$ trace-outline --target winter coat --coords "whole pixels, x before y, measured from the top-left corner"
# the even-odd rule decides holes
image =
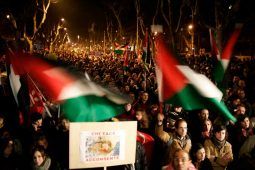
[[[250,136],[246,141],[245,141],[240,149],[239,155],[240,157],[244,155],[250,155],[252,150],[255,148],[255,135]]]
[[[220,149],[219,149],[215,146],[211,140],[212,139],[207,139],[204,144],[206,157],[211,161],[212,165],[214,170],[225,170],[227,167],[230,161],[234,160],[233,159],[232,145],[228,142],[226,141],[222,148]],[[230,155],[230,159],[227,160],[222,157],[226,154],[229,153]],[[215,158],[216,157],[218,158]]]
[[[176,150],[180,149],[185,150],[188,154],[190,150],[192,145],[191,146],[191,141],[188,135],[187,135],[182,139],[176,135],[174,135],[172,144],[170,146],[170,160],[172,159],[174,154]]]
[[[168,133],[163,130],[163,124],[159,126],[157,124],[155,127],[155,133],[159,138],[160,139],[165,143],[167,143],[171,144],[173,139],[173,135],[172,133]]]

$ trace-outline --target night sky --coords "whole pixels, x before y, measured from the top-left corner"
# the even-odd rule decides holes
[[[90,28],[93,22],[95,25],[95,31],[99,34],[101,33],[103,36],[103,32],[106,28],[106,16],[110,16],[113,22],[115,29],[117,26],[115,18],[107,5],[112,4],[115,2],[124,6],[124,8],[121,14],[122,21],[123,27],[127,32],[135,32],[136,26],[136,13],[133,0],[58,0],[59,2],[51,5],[51,12],[49,12],[49,17],[53,15],[58,15],[58,17],[64,17],[66,20],[66,25],[70,30],[71,35],[75,36],[79,35],[88,37],[88,28]],[[250,25],[255,18],[254,11],[252,7],[252,0],[242,1],[238,9],[239,11],[234,19],[238,22],[243,22],[247,25]],[[198,1],[200,4],[199,15],[199,19],[203,21],[201,24],[206,24],[206,25],[214,27],[214,10],[213,6],[214,0],[208,0],[206,1]],[[142,16],[144,20],[145,26],[149,26],[152,22],[152,18],[155,12],[157,0],[141,0],[141,6]],[[188,7],[186,7],[184,17],[185,17],[183,22],[191,20],[191,15]],[[165,22],[164,21],[159,13],[156,21],[160,24]],[[175,11],[174,17],[175,23],[179,15],[179,11]],[[224,0],[226,6],[232,3],[233,0]],[[173,9],[179,9],[180,4],[175,1],[176,6],[177,7]]]
[[[105,21],[103,10],[104,12],[104,7],[100,1],[94,0],[96,1],[86,0],[62,0],[61,2],[52,5],[52,10],[56,9],[57,12],[60,17],[64,17],[66,20],[66,24],[67,28],[70,28],[71,33],[75,34],[86,35],[87,35],[88,31],[88,28],[90,28],[93,22],[98,23],[100,23],[100,25],[97,24],[96,27],[98,29],[102,29],[105,25],[104,19]]]
[[[81,38],[88,37],[88,30],[94,22],[95,26],[95,31],[97,35],[103,37],[103,33],[106,28],[106,15],[112,20],[114,29],[117,28],[116,20],[108,6],[116,2],[118,7],[118,5],[123,7],[121,18],[124,30],[125,31],[130,34],[135,35],[136,27],[136,12],[134,6],[134,0],[57,0],[59,3],[52,3],[47,14],[47,19],[45,24],[47,27],[47,22],[57,23],[60,18],[64,17],[66,21],[65,24],[71,37],[77,37],[79,34]],[[250,30],[254,33],[255,13],[254,6],[252,5],[254,0],[246,0],[240,1],[240,5],[236,9],[236,16],[229,21],[233,23],[240,22],[245,24],[244,29]],[[12,11],[15,17],[19,17],[20,20],[27,20],[27,23],[31,22],[27,19],[32,17],[28,14],[32,13],[28,6],[35,1],[33,0],[10,0],[6,1],[0,1],[0,9],[2,15],[6,11]],[[202,28],[205,25],[213,27],[215,26],[214,19],[214,3],[216,0],[198,1],[200,7],[198,16],[197,17]],[[144,21],[145,26],[148,27],[152,24],[152,19],[156,8],[157,0],[140,0],[141,4],[141,15]],[[191,19],[189,4],[187,4],[185,8],[182,20],[182,27],[192,20]],[[178,19],[181,0],[179,1],[170,1],[175,5],[173,13],[174,13],[173,19],[175,23],[172,25],[176,25]],[[156,24],[166,24],[159,11],[156,21]],[[227,6],[237,0],[218,0],[225,3],[222,4]],[[230,24],[231,28],[234,24]],[[247,31],[243,32],[247,34]]]
[[[113,0],[59,0],[59,2],[55,4],[52,4],[49,15],[50,16],[58,15],[60,17],[64,17],[66,20],[66,26],[69,30],[72,36],[80,35],[88,37],[88,30],[94,22],[95,26],[95,32],[103,34],[103,32],[106,28],[106,15],[111,17],[114,25],[116,28],[116,21],[112,14],[112,13],[107,5],[111,4],[115,1]],[[121,15],[121,16],[126,18],[123,22],[124,27],[129,27],[134,24],[135,20],[135,16],[134,5],[133,1],[127,0],[129,1],[125,1],[119,2],[126,4],[125,9]]]
[[[119,5],[123,7],[120,17],[121,15],[122,24],[125,31],[135,35],[136,27],[136,16],[135,5],[134,0],[59,0],[59,2],[55,4],[52,4],[49,14],[49,16],[57,16],[66,18],[66,24],[67,28],[70,28],[70,32],[73,37],[79,35],[88,37],[88,28],[90,28],[93,22],[95,25],[95,31],[103,37],[103,31],[106,30],[106,16],[111,19],[114,29],[118,28],[117,27],[117,21],[109,7],[111,5],[115,2],[116,4],[115,8],[118,8]],[[154,15],[157,1],[155,0],[141,0],[141,11],[145,26],[148,27],[151,25],[153,16]]]

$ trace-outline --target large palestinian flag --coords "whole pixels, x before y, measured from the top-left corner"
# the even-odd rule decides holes
[[[221,114],[232,121],[236,121],[235,117],[231,115],[226,106],[220,101],[223,95],[221,91],[205,76],[197,73],[187,66],[185,65],[181,65],[170,52],[169,52],[164,43],[162,35],[159,35],[155,40],[156,51],[157,77],[158,82],[159,98],[161,102],[165,102],[181,106],[187,110],[201,109],[206,108],[210,109]]]
[[[83,79],[79,79],[70,74],[65,70],[61,68],[52,66],[40,59],[32,56],[26,55],[27,56],[21,55],[17,57],[16,67],[23,67],[27,73],[31,76],[33,80],[37,82],[42,87],[44,92],[53,100],[61,103],[61,107],[65,115],[70,121],[81,122],[85,122],[101,121],[109,119],[123,112],[123,104],[127,103],[128,101],[122,97],[107,90],[94,83],[94,82]]]

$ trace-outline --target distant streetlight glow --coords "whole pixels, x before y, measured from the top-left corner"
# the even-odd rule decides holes
[[[194,31],[193,24],[189,24],[191,25],[188,25],[188,31],[191,36],[191,50],[193,55],[195,55],[194,52],[195,54],[194,40]]]
[[[9,14],[5,16],[7,17],[5,18],[10,19],[10,15]]]
[[[191,23],[188,27],[189,30],[193,29],[193,25]]]
[[[61,18],[61,21],[64,22],[66,20],[63,18]]]

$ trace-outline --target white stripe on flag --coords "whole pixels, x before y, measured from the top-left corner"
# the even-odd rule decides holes
[[[210,98],[214,98],[219,101],[221,100],[223,95],[221,91],[204,75],[203,74],[199,74],[197,73],[187,66],[182,66],[180,65],[176,67],[183,73],[183,74],[188,80],[190,84],[194,86],[203,97]]]
[[[10,65],[10,74],[9,76],[10,84],[15,100],[18,105],[19,105],[18,98],[17,96],[20,89],[21,88],[20,77],[19,75],[15,75],[12,65]]]

